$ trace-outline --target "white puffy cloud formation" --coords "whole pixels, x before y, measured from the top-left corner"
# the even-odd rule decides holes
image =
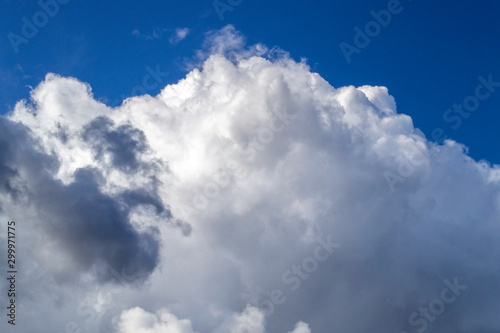
[[[308,325],[307,324],[303,322],[298,322],[300,323],[297,323],[294,330],[288,333],[311,333],[311,332]]]
[[[497,332],[500,328],[497,318],[500,302],[495,292],[499,286],[500,173],[498,167],[469,159],[464,146],[449,140],[443,146],[426,140],[407,115],[397,113],[395,102],[385,87],[333,87],[302,62],[298,63],[284,56],[268,60],[264,46],[244,48],[242,37],[230,27],[211,35],[210,55],[201,68],[192,70],[181,82],[166,86],[158,96],[131,97],[114,109],[93,98],[90,86],[76,79],[50,74],[32,91],[31,102],[19,102],[11,115],[1,119],[0,150],[1,219],[14,219],[22,225],[24,269],[30,272],[46,266],[42,279],[28,273],[19,287],[26,291],[19,301],[41,331],[78,327],[96,332],[238,332],[412,332],[418,329],[443,332]],[[20,328],[29,331],[32,324],[20,319]]]
[[[163,309],[158,311],[157,315],[149,313],[138,307],[133,308],[125,311],[121,314],[118,326],[118,332],[121,333],[195,333],[192,328],[191,322],[188,320],[180,320],[175,316]]]

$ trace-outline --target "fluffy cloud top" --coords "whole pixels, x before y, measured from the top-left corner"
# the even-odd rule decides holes
[[[385,87],[333,87],[307,66],[259,46],[245,48],[242,36],[229,27],[210,35],[209,58],[176,84],[166,86],[158,96],[135,96],[114,109],[93,98],[90,86],[75,79],[51,74],[33,90],[30,102],[19,102],[11,115],[0,119],[0,189],[2,218],[19,221],[23,235],[23,269],[28,272],[49,265],[44,284],[28,273],[22,282],[26,291],[19,301],[37,324],[37,330],[63,330],[68,321],[89,331],[114,329],[118,332],[254,332],[381,332],[422,331],[490,333],[500,330],[498,297],[500,244],[500,169],[468,157],[464,146],[449,140],[443,146],[429,141],[413,126],[411,118],[396,111],[396,104]],[[116,273],[148,280],[146,284],[119,283]],[[24,320],[19,327],[30,332],[31,324]],[[49,286],[54,281],[63,282],[57,291]],[[104,302],[101,290],[111,290]]]
[[[288,333],[311,333],[311,332],[308,325],[307,324],[303,322],[299,322],[295,327],[295,329],[291,332]]]
[[[135,307],[131,309],[123,312],[120,317],[120,321],[118,325],[118,332],[121,333],[195,333],[192,329],[190,320],[180,320],[166,310],[160,310],[157,315],[149,313],[138,307]]]

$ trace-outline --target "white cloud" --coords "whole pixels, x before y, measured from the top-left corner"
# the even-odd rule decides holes
[[[57,291],[27,277],[24,286],[33,285],[39,296],[20,300],[39,330],[63,329],[67,319],[81,324],[119,322],[121,332],[223,332],[238,330],[238,323],[254,320],[250,333],[287,332],[295,325],[294,333],[338,331],[351,333],[364,332],[410,331],[408,317],[441,294],[444,278],[467,285],[467,291],[431,324],[439,331],[483,332],[500,330],[495,320],[500,304],[492,290],[499,287],[500,172],[498,167],[469,159],[462,145],[449,140],[443,146],[426,140],[413,125],[410,117],[397,112],[394,99],[385,87],[333,87],[307,66],[283,56],[269,61],[265,47],[245,47],[244,38],[231,27],[209,34],[207,61],[176,84],[166,86],[158,96],[132,97],[119,107],[110,108],[94,99],[89,84],[51,74],[32,92],[31,101],[18,104],[9,120],[1,119],[0,191],[3,219],[18,219],[25,228],[25,263],[50,264],[49,282],[55,270],[64,282]],[[109,284],[110,274],[103,273],[110,268],[126,268],[150,277],[148,289],[123,286],[106,303],[93,301],[89,291]],[[343,245],[321,262],[326,253],[317,247],[317,239],[327,237]],[[93,317],[80,310],[81,300],[90,298],[89,309],[97,309]],[[402,178],[390,187],[385,176],[387,172]],[[48,241],[29,242],[39,234],[45,235]],[[20,329],[33,330],[25,320]],[[142,311],[169,308],[155,314]],[[64,303],[64,316],[58,311]]]
[[[121,314],[117,331],[119,333],[195,333],[192,328],[191,322],[185,319],[180,320],[174,315],[164,309],[160,310],[155,314],[150,313],[138,307],[133,308],[125,311]]]
[[[231,333],[238,333],[242,332],[249,333],[265,333],[265,318],[261,310],[255,307],[251,306],[247,306],[244,311],[234,316],[229,330],[225,330]]]
[[[174,33],[170,38],[169,40],[171,44],[176,44],[185,39],[189,33],[189,29],[187,28],[176,28]]]
[[[309,328],[308,324],[307,324],[303,322],[298,322],[295,327],[295,329],[291,332],[288,333],[311,333],[311,331]]]

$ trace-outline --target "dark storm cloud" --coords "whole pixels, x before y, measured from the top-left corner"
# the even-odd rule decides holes
[[[0,116],[0,193],[14,199],[21,197],[38,213],[39,220],[32,223],[41,223],[48,236],[58,244],[66,255],[70,255],[81,271],[95,269],[100,280],[112,279],[112,271],[125,272],[130,275],[141,277],[148,275],[156,266],[158,261],[159,241],[153,228],[139,233],[131,224],[130,214],[133,209],[139,206],[152,206],[159,217],[167,222],[172,218],[172,214],[155,193],[149,193],[144,190],[127,190],[112,196],[104,193],[99,189],[105,180],[97,170],[86,168],[78,169],[75,173],[73,182],[66,184],[52,176],[58,165],[57,159],[43,154],[35,149],[36,144],[24,126]],[[143,144],[131,137],[140,136],[139,132],[125,126],[120,127],[115,131],[109,130],[109,122],[102,118],[95,127],[100,128],[103,135],[106,150],[113,154],[115,163],[129,168],[138,166],[134,154],[144,148]],[[123,152],[118,152],[121,146],[129,144],[133,147]]]
[[[96,159],[102,160],[106,154],[110,155],[113,167],[117,168],[125,172],[131,172],[136,171],[141,164],[138,158],[138,154],[143,153],[147,149],[146,138],[143,132],[129,125],[122,125],[114,129],[114,124],[112,120],[104,116],[100,116],[85,126],[81,137],[92,146]]]
[[[167,218],[172,218],[172,214],[171,214],[170,210],[166,210],[162,203],[160,199],[156,197],[154,197],[149,193],[145,191],[137,190],[132,191],[124,191],[121,195],[121,199],[129,206],[145,205],[149,205],[153,206],[158,214],[163,213]]]
[[[137,232],[132,226],[129,218],[131,210],[139,205],[152,205],[158,213],[163,213],[166,219],[170,214],[157,199],[144,193],[129,192],[112,197],[101,192],[99,188],[99,175],[94,169],[78,169],[73,182],[67,186],[56,180],[48,179],[40,190],[50,195],[41,195],[33,198],[33,202],[49,217],[48,228],[49,232],[60,241],[64,248],[70,252],[73,258],[79,262],[85,270],[98,263],[103,264],[108,268],[120,272],[124,269],[131,275],[146,275],[154,269],[157,263],[159,246],[154,230],[144,233]],[[108,279],[112,276],[104,270],[98,269],[101,279]]]
[[[10,167],[3,164],[3,160],[0,165],[0,191],[9,193],[11,196],[15,196],[18,192],[14,187],[12,183],[12,179],[16,177],[18,174],[16,170],[11,168]],[[3,147],[0,147],[0,151],[4,151]]]
[[[13,180],[18,174],[17,170],[11,167],[9,162],[9,158],[11,157],[13,148],[10,140],[8,139],[14,137],[14,136],[11,130],[12,123],[9,127],[9,121],[2,117],[0,117],[0,192],[6,194],[10,196],[14,196],[19,192],[14,187],[12,183]],[[2,206],[0,203],[0,211],[2,211]]]
[[[0,115],[0,193],[5,194],[15,199],[19,197],[22,193],[22,181],[19,171],[19,165],[32,161],[27,166],[33,169],[33,164],[45,169],[49,169],[57,166],[57,161],[41,154],[32,148],[37,144],[29,135],[27,129],[23,125],[14,122]]]

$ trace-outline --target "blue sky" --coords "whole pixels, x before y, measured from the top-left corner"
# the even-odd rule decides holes
[[[389,1],[255,1],[243,0],[220,18],[211,1],[154,1],[150,0],[121,2],[70,0],[59,9],[27,44],[20,44],[16,54],[7,36],[9,32],[22,36],[23,16],[32,22],[33,16],[42,9],[36,1],[3,1],[0,17],[1,35],[0,69],[2,89],[0,96],[1,113],[9,111],[17,101],[29,97],[29,86],[35,87],[48,72],[75,77],[91,85],[95,96],[111,103],[124,95],[129,96],[148,73],[147,68],[159,68],[163,73],[160,84],[146,92],[156,95],[166,83],[175,83],[187,73],[185,64],[202,45],[206,33],[232,23],[247,39],[249,44],[262,43],[270,47],[277,46],[289,52],[294,59],[306,58],[310,67],[336,87],[347,85],[385,85],[396,99],[399,112],[411,115],[415,125],[431,139],[434,128],[442,128],[446,135],[468,146],[472,157],[500,164],[500,157],[496,145],[500,138],[496,123],[500,117],[500,93],[496,92],[480,103],[479,108],[456,129],[442,119],[444,111],[474,93],[480,75],[500,81],[500,22],[498,18],[500,7],[499,1],[401,1],[403,11],[393,15],[390,24],[383,28],[359,54],[353,54],[351,63],[347,62],[339,46],[342,41],[353,45],[355,25],[361,28],[374,19],[369,12],[386,9]],[[168,40],[177,28],[189,28],[189,33],[184,40],[172,45]],[[146,35],[152,36],[155,31],[158,38],[146,39]],[[140,31],[143,37],[132,34],[134,30]]]

